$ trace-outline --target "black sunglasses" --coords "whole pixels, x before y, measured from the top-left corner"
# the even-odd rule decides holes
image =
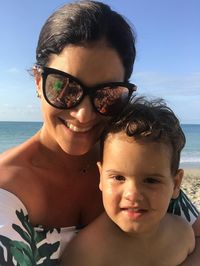
[[[43,80],[43,93],[46,100],[49,104],[56,108],[61,109],[70,109],[75,107],[80,104],[84,97],[88,95],[95,110],[102,115],[110,116],[114,116],[118,114],[126,105],[130,99],[132,94],[137,88],[135,85],[128,82],[113,82],[101,84],[97,85],[93,87],[87,87],[80,82],[77,78],[65,72],[55,69],[47,67],[39,67],[39,70],[42,76]]]

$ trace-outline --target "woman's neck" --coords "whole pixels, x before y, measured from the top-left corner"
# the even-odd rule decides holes
[[[71,169],[75,169],[79,170],[82,174],[85,174],[99,159],[99,142],[95,144],[91,150],[85,154],[76,156],[74,155],[70,155],[63,151],[59,145],[57,144],[53,144],[49,145],[47,141],[44,140],[44,136],[41,136],[41,131],[39,131],[35,136],[36,139],[38,143],[37,148],[37,155],[32,158],[33,165],[38,167],[57,168],[56,166],[61,167],[62,167],[63,170],[67,168],[68,170]]]

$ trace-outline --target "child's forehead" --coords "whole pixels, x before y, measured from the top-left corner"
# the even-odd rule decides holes
[[[127,135],[123,132],[118,133],[110,133],[106,141],[103,154],[103,164],[105,169],[110,167],[120,172],[126,173],[128,172],[130,176],[138,171],[144,175],[148,173],[161,173],[167,169],[169,175],[171,172],[171,167],[172,151],[169,144],[168,146],[166,143],[160,142],[156,142],[152,140],[144,141]]]
[[[134,136],[129,136],[123,131],[119,131],[121,132],[110,133],[108,134],[106,140],[105,138],[104,146],[106,146],[110,144],[115,145],[116,143],[116,145],[120,142],[125,142],[131,144],[136,143],[140,144],[144,144],[145,142],[144,140],[138,138]],[[153,141],[148,141],[148,142],[145,143],[153,143],[151,142]]]
[[[105,138],[104,146],[108,146],[109,144],[114,145],[118,145],[119,142],[125,142],[131,144],[138,145],[147,147],[145,148],[151,147],[155,147],[163,149],[163,147],[167,154],[168,153],[172,154],[172,148],[170,144],[164,141],[154,140],[150,139],[147,137],[128,136],[125,131],[122,131],[114,133],[113,132],[108,134],[106,140]]]
[[[137,145],[144,145],[145,143],[145,142],[136,138],[137,137],[132,136],[128,136],[124,131],[120,131],[120,132],[113,133],[109,133],[107,136],[107,137],[104,142],[104,151],[108,149],[114,149],[120,146],[121,148],[124,146],[128,145],[131,147]],[[152,141],[151,141],[149,141],[145,144],[152,143]]]
[[[108,134],[106,140],[105,138],[105,142],[111,142],[116,140],[125,141],[134,141],[135,139],[135,137],[133,136],[129,136],[123,131],[119,131],[121,132],[111,133]]]

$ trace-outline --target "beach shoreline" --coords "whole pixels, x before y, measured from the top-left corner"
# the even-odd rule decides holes
[[[200,212],[200,168],[183,168],[184,170],[184,176],[183,178],[181,187],[188,197],[197,208]]]

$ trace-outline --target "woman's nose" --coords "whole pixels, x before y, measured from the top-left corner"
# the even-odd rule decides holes
[[[86,96],[79,105],[72,109],[70,113],[72,117],[76,118],[80,123],[84,123],[84,124],[88,123],[96,118],[97,114],[94,109],[91,102],[89,97],[87,96]]]
[[[133,182],[129,182],[126,187],[124,191],[124,198],[132,203],[140,201],[142,201],[144,197],[143,194],[142,189],[140,185]]]

